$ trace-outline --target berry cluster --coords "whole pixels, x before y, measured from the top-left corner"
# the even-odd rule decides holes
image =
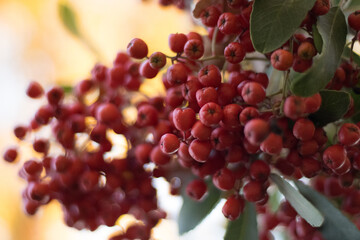
[[[59,201],[63,208],[66,225],[80,229],[86,228],[94,231],[100,225],[113,226],[121,214],[131,213],[144,223],[140,238],[148,239],[152,227],[156,225],[159,219],[165,217],[163,212],[157,207],[156,191],[152,185],[151,172],[145,170],[142,163],[137,162],[135,150],[130,148],[124,156],[116,157],[107,157],[107,153],[112,152],[116,142],[110,137],[115,134],[123,135],[127,140],[129,145],[136,146],[137,142],[146,137],[141,134],[141,128],[137,131],[127,124],[122,113],[123,109],[131,106],[132,91],[138,90],[142,80],[139,73],[139,63],[133,62],[126,53],[119,53],[114,61],[113,67],[109,68],[98,64],[93,68],[91,77],[80,82],[75,86],[72,93],[73,98],[69,98],[61,87],[53,87],[46,92],[47,104],[39,108],[30,124],[15,126],[14,133],[19,140],[32,142],[32,146],[38,157],[25,161],[18,175],[29,183],[23,193],[25,211],[31,215],[35,214],[39,208],[53,200]],[[44,94],[43,88],[36,82],[31,82],[27,90],[27,95],[32,98],[41,98]],[[9,148],[4,155],[5,161],[14,162],[18,156],[16,148]],[[39,137],[40,133],[44,129],[51,129],[51,135],[47,138]]]
[[[255,51],[250,36],[250,17],[254,1],[240,0],[226,0],[204,5],[197,16],[208,31],[208,36],[202,36],[196,32],[169,34],[169,47],[175,56],[168,56],[160,51],[149,54],[147,43],[136,37],[127,45],[127,54],[119,52],[111,69],[99,64],[94,67],[90,78],[82,81],[73,88],[73,100],[65,101],[67,97],[62,88],[55,87],[45,92],[48,104],[39,108],[29,126],[17,126],[14,131],[15,136],[21,140],[33,139],[33,149],[42,157],[26,161],[20,171],[20,176],[29,182],[23,194],[26,212],[33,215],[39,207],[54,199],[59,201],[63,206],[66,222],[69,226],[94,230],[101,224],[112,226],[121,214],[132,213],[145,225],[135,225],[111,239],[150,239],[150,231],[165,214],[157,207],[156,192],[152,185],[152,178],[163,177],[170,182],[170,194],[179,195],[182,187],[189,197],[200,202],[207,198],[208,187],[207,180],[224,193],[225,203],[222,209],[224,216],[231,221],[238,219],[244,209],[246,201],[255,203],[264,224],[261,228],[260,239],[272,239],[270,231],[279,225],[287,226],[294,239],[323,239],[322,235],[297,214],[287,201],[283,202],[277,212],[269,211],[267,190],[271,184],[270,172],[277,172],[290,179],[310,178],[315,189],[330,197],[336,197],[342,210],[352,215],[352,220],[360,227],[360,191],[355,184],[360,170],[360,124],[338,122],[334,139],[329,140],[323,127],[318,125],[310,116],[321,109],[323,99],[320,92],[306,98],[291,94],[287,85],[290,70],[301,73],[312,67],[314,57],[319,54],[314,42],[313,26],[320,15],[325,15],[330,9],[330,0],[317,0],[301,24],[302,33],[296,33],[279,48],[260,57],[252,57]],[[333,90],[352,88],[357,91],[359,68],[351,58],[341,62],[327,88]],[[132,101],[132,97],[138,93],[143,78],[153,79],[168,63],[172,63],[161,78],[167,94],[139,101]],[[268,88],[271,83],[267,74],[245,67],[254,60],[261,61],[284,73],[283,87],[270,95]],[[118,158],[106,157],[117,145],[110,138],[111,134],[123,135],[128,143],[126,157]],[[348,16],[349,25],[356,33],[352,41],[352,47],[357,39],[360,28],[360,12],[356,11]],[[27,90],[27,95],[32,98],[39,98],[45,93],[37,82],[32,82]],[[135,122],[128,122],[122,111],[129,107],[136,107],[137,117]],[[35,137],[37,130],[49,126],[52,132],[51,139]],[[4,159],[12,163],[17,157],[17,148],[9,148],[4,155]],[[354,104],[352,99],[345,117],[350,117],[354,112]],[[161,5],[180,4],[185,1],[160,1]],[[60,147],[60,154],[54,150]]]

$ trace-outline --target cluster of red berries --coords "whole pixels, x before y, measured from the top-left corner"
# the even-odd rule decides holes
[[[139,73],[139,63],[133,62],[126,53],[119,53],[115,59],[113,67],[109,68],[98,64],[93,68],[91,77],[78,83],[73,90],[73,98],[69,98],[61,87],[54,87],[46,92],[47,104],[39,108],[29,125],[20,125],[14,128],[14,134],[19,140],[32,142],[32,146],[38,157],[26,160],[18,174],[29,183],[23,193],[24,207],[26,212],[31,215],[35,214],[39,208],[53,200],[60,202],[63,209],[66,225],[80,229],[87,229],[94,230],[101,225],[113,226],[120,216],[127,213],[132,214],[144,223],[141,227],[141,239],[149,239],[151,229],[157,224],[158,220],[165,217],[164,212],[158,209],[156,191],[152,185],[152,172],[144,170],[143,165],[136,161],[134,149],[129,149],[126,155],[120,158],[112,157],[106,157],[106,153],[110,152],[116,143],[111,140],[111,133],[124,135],[131,146],[136,145],[136,141],[144,136],[126,124],[121,111],[131,105],[131,91],[138,90],[142,80]],[[27,90],[27,95],[32,98],[40,98],[44,93],[43,88],[36,82],[31,82]],[[15,161],[17,157],[17,148],[9,148],[4,155],[4,159],[9,162]],[[41,137],[42,129],[51,129],[51,135],[46,138]],[[89,95],[93,95],[98,92],[96,97],[92,96],[89,103]]]
[[[360,192],[353,183],[359,174],[360,166],[360,124],[346,123],[340,125],[332,144],[328,144],[328,138],[323,128],[316,125],[309,116],[320,109],[323,100],[319,92],[307,98],[291,95],[285,85],[278,93],[267,95],[269,80],[267,74],[243,69],[240,63],[251,60],[246,54],[254,52],[249,30],[253,2],[245,0],[228,0],[205,7],[199,14],[201,21],[208,29],[208,36],[202,36],[196,32],[169,34],[169,47],[176,56],[168,56],[161,52],[149,54],[147,43],[135,37],[127,46],[127,54],[119,52],[112,68],[96,64],[90,78],[80,82],[73,90],[74,99],[68,103],[63,99],[67,96],[61,88],[55,86],[46,93],[48,104],[39,108],[29,126],[17,126],[13,132],[20,140],[33,138],[33,149],[40,154],[40,159],[27,160],[20,171],[20,176],[29,182],[23,194],[26,212],[33,215],[39,207],[54,199],[63,205],[66,223],[70,226],[94,230],[101,224],[112,226],[120,215],[127,213],[134,214],[145,225],[135,225],[111,239],[150,239],[150,231],[165,214],[157,207],[156,192],[152,185],[152,177],[165,177],[170,183],[172,194],[179,194],[182,186],[193,200],[200,201],[207,197],[208,186],[205,180],[212,180],[213,185],[225,193],[226,201],[222,209],[224,216],[230,220],[236,220],[243,211],[246,201],[255,203],[264,223],[260,235],[261,239],[272,239],[269,231],[280,224],[288,226],[294,239],[323,240],[320,232],[310,226],[287,202],[283,202],[276,213],[269,211],[267,190],[271,183],[269,179],[271,171],[278,171],[285,177],[299,179],[304,177],[313,179],[314,188],[331,197],[338,197],[342,203],[342,210],[351,214],[360,214]],[[291,69],[302,73],[312,66],[312,62],[317,53],[313,38],[312,26],[316,23],[318,16],[326,14],[330,8],[330,0],[317,0],[314,6],[308,13],[301,26],[307,33],[294,35],[280,48],[265,55],[262,59],[287,75]],[[138,91],[143,78],[153,79],[167,64],[169,58],[171,63],[162,79],[167,94],[133,103],[131,91]],[[358,82],[359,67],[350,60],[341,64],[327,88],[337,90],[343,87],[355,87]],[[109,138],[110,132],[123,135],[129,143],[126,158],[105,158],[115,144]],[[135,123],[127,123],[121,111],[130,106],[137,108],[137,118]],[[27,91],[28,96],[39,99],[43,94],[42,86],[33,81]],[[349,14],[349,24],[357,33],[360,29],[360,11]],[[47,125],[52,129],[52,139],[37,138],[34,133]],[[11,148],[5,152],[4,159],[12,163],[17,157],[17,149]],[[190,182],[178,173],[184,171],[197,178]],[[89,103],[88,95],[98,92],[96,100]],[[182,1],[159,1],[163,5],[186,2]],[[353,102],[346,116],[353,114]],[[61,153],[54,154],[55,147],[60,148]],[[181,183],[174,181],[173,176],[180,178]],[[208,41],[212,41],[210,56]],[[133,62],[129,57],[143,61]]]

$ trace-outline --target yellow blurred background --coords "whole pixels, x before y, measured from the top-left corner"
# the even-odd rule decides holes
[[[70,85],[88,76],[92,67],[98,60],[95,54],[84,44],[66,30],[59,17],[58,10],[59,0],[0,0],[0,149],[17,144],[17,140],[12,135],[13,126],[17,124],[28,123],[41,101],[32,101],[25,96],[25,90],[30,80],[35,80],[43,84],[46,88],[54,84]],[[167,43],[169,34],[179,32],[187,33],[195,28],[189,15],[173,7],[164,9],[157,4],[157,0],[143,2],[139,0],[78,0],[67,2],[76,13],[78,22],[83,34],[99,52],[103,63],[110,65],[118,50],[125,50],[128,42],[135,37],[141,38],[149,44],[149,52],[158,51],[170,53]],[[26,184],[16,175],[21,163],[12,165],[0,160],[0,240],[33,240],[104,239],[118,228],[111,228],[103,227],[95,232],[79,231],[66,227],[62,220],[61,207],[53,203],[42,209],[33,217],[26,216],[22,211],[21,198],[21,192]],[[176,222],[169,220],[162,223],[162,227],[157,230],[154,239],[178,239]],[[162,204],[166,210],[170,210],[170,218],[175,217],[178,210],[173,208],[180,205],[179,199],[165,200],[160,195]],[[167,192],[166,185],[160,182],[163,196]],[[191,234],[181,239],[194,239]],[[213,220],[221,228],[218,217]],[[218,239],[217,235],[207,239]],[[24,152],[21,158],[26,158]],[[204,226],[202,232],[207,231]]]

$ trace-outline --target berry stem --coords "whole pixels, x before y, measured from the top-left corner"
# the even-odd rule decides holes
[[[214,30],[213,36],[212,37],[211,48],[212,56],[215,56],[216,54],[216,50],[215,52],[216,48],[216,41],[217,35],[219,30],[217,26]]]
[[[350,62],[353,63],[353,50],[356,39],[359,31],[356,31],[356,32],[351,42],[350,57]]]

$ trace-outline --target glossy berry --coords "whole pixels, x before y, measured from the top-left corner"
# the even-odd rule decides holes
[[[149,62],[151,67],[155,69],[160,69],[166,65],[166,55],[161,52],[156,52],[152,54],[151,55],[149,58]]]
[[[348,23],[350,27],[356,31],[360,31],[360,10],[358,10],[352,13],[348,16]]]
[[[170,154],[171,154],[175,153],[178,149],[180,145],[180,142],[177,136],[173,134],[169,133],[167,133],[162,136],[160,140],[160,149],[161,149],[163,153]]]
[[[179,33],[175,33],[177,34],[170,34],[168,40],[170,49],[174,52],[176,53],[180,53],[183,52],[185,44],[187,41],[187,37],[185,34]]]
[[[297,54],[301,59],[305,60],[309,60],[313,58],[316,54],[316,50],[314,45],[311,43],[306,41],[301,43],[297,50]]]
[[[271,63],[274,68],[278,70],[283,71],[287,70],[292,66],[293,62],[293,54],[288,51],[282,49],[278,49],[271,54]]]
[[[147,56],[148,52],[148,48],[146,43],[141,39],[137,38],[133,38],[129,43],[127,47],[127,52],[129,55],[130,56],[137,59],[141,59]]]
[[[244,134],[247,139],[251,144],[258,145],[266,138],[269,133],[270,127],[269,129],[269,124],[265,120],[258,118],[254,119],[253,119],[247,122],[244,129]]]
[[[293,133],[296,138],[300,140],[305,141],[312,139],[314,135],[315,131],[315,126],[312,121],[308,120],[310,119],[301,118],[296,121],[293,128]]]
[[[209,126],[213,126],[217,124],[222,120],[223,116],[223,111],[219,105],[215,103],[210,102],[201,107],[199,114],[200,120],[204,125]]]
[[[104,123],[109,123],[113,122],[119,117],[119,113],[118,109],[114,104],[110,103],[104,103],[97,107],[96,112],[96,119]]]
[[[215,27],[219,18],[221,14],[220,10],[215,6],[210,6],[206,8],[201,12],[200,17],[203,24],[208,27]]]
[[[344,123],[341,127],[339,131],[338,130],[338,135],[337,135],[339,143],[340,143],[345,146],[352,146],[358,143],[360,139],[360,129],[357,125],[350,123]]]
[[[194,39],[187,41],[184,47],[184,52],[187,57],[191,59],[198,59],[202,57],[204,53],[204,47],[202,41]]]
[[[173,112],[173,121],[176,128],[181,131],[185,132],[191,129],[194,124],[196,121],[196,114],[194,110],[190,108],[185,108],[183,109],[179,108],[175,108]]]
[[[39,98],[43,95],[44,91],[42,87],[38,82],[34,81],[32,81],[28,86],[26,92],[27,96],[29,96],[31,98]]]
[[[347,154],[345,148],[342,146],[338,144],[328,147],[324,152],[323,155],[323,161],[326,165],[328,167],[333,170],[339,169],[345,162],[347,158]]]
[[[151,67],[149,60],[146,60],[142,62],[140,66],[139,71],[141,75],[142,76],[149,79],[155,78],[159,71],[160,70]]]
[[[305,104],[302,98],[297,96],[292,95],[292,96],[287,97],[284,103],[284,109],[283,109],[285,116],[289,117],[290,119],[295,120],[299,118],[304,115],[306,105]]]
[[[283,147],[283,141],[281,136],[277,134],[273,133],[270,133],[265,139],[265,140],[261,142],[260,149],[264,152],[270,155],[276,155],[280,153]]]
[[[224,55],[226,60],[230,63],[234,64],[239,63],[244,59],[246,53],[241,44],[237,42],[230,42],[226,47],[224,51]]]
[[[241,94],[242,97],[246,103],[251,105],[255,105],[261,102],[265,99],[266,95],[265,89],[264,89],[262,85],[256,82],[249,82],[245,84],[242,89]]]
[[[253,162],[252,163],[250,166],[250,177],[254,180],[260,181],[263,182],[267,180],[270,174],[270,169],[269,164],[261,160],[257,160]]]
[[[191,157],[195,160],[199,162],[205,162],[208,160],[212,147],[210,142],[209,141],[205,141],[195,140],[191,142],[189,146],[189,153]]]
[[[249,181],[249,182],[245,184],[243,188],[244,199],[250,202],[256,202],[262,200],[265,195],[265,191],[263,186],[261,182],[257,181]]]
[[[224,191],[229,190],[233,188],[235,183],[235,177],[233,172],[227,168],[222,168],[213,175],[213,182],[216,187]]]
[[[206,87],[216,87],[220,86],[221,82],[221,75],[220,71],[218,67],[214,65],[208,65],[199,70],[198,77],[201,84]]]
[[[244,199],[240,196],[235,195],[231,195],[226,201],[222,209],[222,212],[226,218],[232,221],[236,220],[244,210],[245,203]]]
[[[324,15],[329,12],[331,5],[329,0],[316,0],[316,1],[311,11],[317,16]]]
[[[8,162],[13,162],[17,159],[18,153],[16,148],[8,148],[4,153],[3,155],[3,159]]]
[[[207,187],[206,183],[202,180],[193,180],[187,185],[186,190],[187,195],[193,199],[197,201],[201,201],[205,195],[207,191]]]
[[[219,27],[219,31],[226,35],[235,34],[240,32],[241,30],[241,25],[239,21],[237,16],[235,14],[228,12],[224,12],[226,13],[222,13],[219,18],[217,24],[218,29]]]
[[[211,135],[212,129],[212,128],[205,125],[200,121],[197,121],[192,127],[191,131],[191,135],[195,138],[196,138],[202,141],[209,140]]]

